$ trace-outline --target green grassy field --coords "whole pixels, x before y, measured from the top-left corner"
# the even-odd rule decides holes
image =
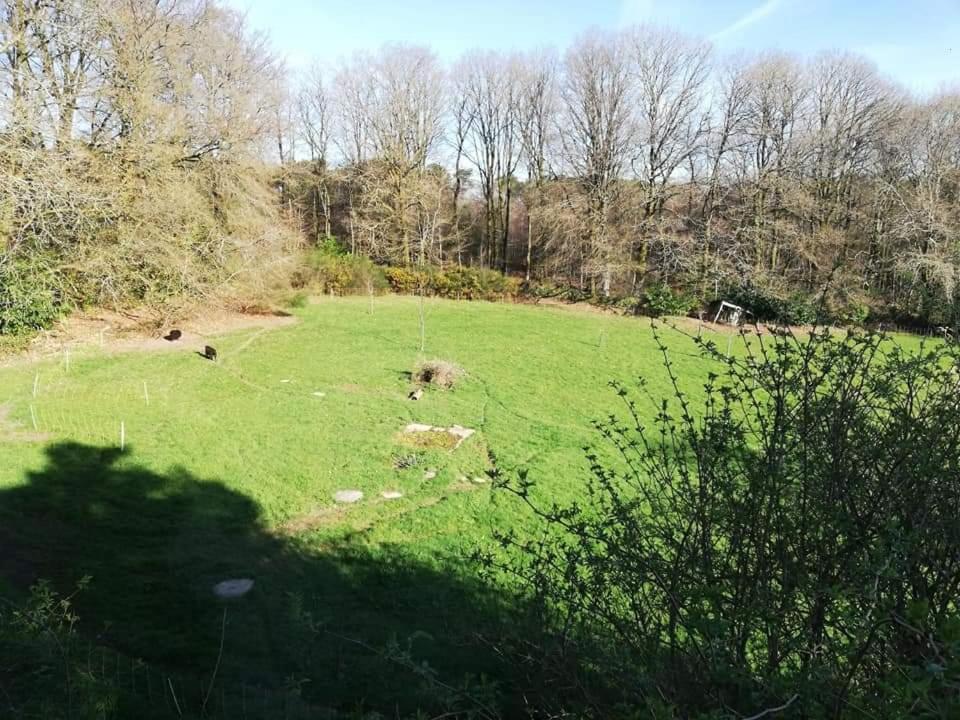
[[[0,589],[15,596],[37,578],[51,578],[64,591],[86,574],[93,582],[76,600],[88,637],[159,668],[203,677],[216,664],[225,604],[212,596],[211,585],[228,577],[254,577],[254,592],[228,604],[220,680],[245,686],[278,688],[299,676],[310,677],[303,692],[316,707],[412,707],[424,702],[405,670],[390,671],[370,648],[413,637],[412,651],[455,681],[472,672],[498,673],[496,662],[474,646],[474,635],[499,622],[504,599],[485,592],[465,554],[490,538],[492,530],[528,521],[515,502],[475,478],[527,468],[542,499],[575,498],[589,475],[582,447],[598,439],[589,422],[619,409],[608,381],[644,377],[653,396],[670,395],[668,379],[648,321],[530,306],[428,300],[425,307],[426,352],[420,352],[418,303],[414,298],[377,298],[371,314],[367,299],[325,299],[297,311],[298,324],[266,331],[250,330],[216,338],[219,363],[204,361],[191,346],[168,352],[75,353],[70,362],[20,363],[0,370],[0,401],[7,415],[0,451]],[[400,431],[409,422],[471,427],[478,432],[456,450],[425,450],[412,468],[396,469],[397,458],[415,453],[401,442]],[[411,369],[422,357],[455,360],[468,374],[453,391],[428,390],[419,402],[408,401]],[[691,391],[701,386],[708,369],[689,339],[665,329],[676,372]],[[332,495],[339,489],[360,489],[366,496],[356,505],[336,506]],[[397,501],[380,497],[388,489],[404,493]]]

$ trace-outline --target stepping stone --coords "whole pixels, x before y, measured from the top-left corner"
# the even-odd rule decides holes
[[[339,490],[334,495],[334,500],[338,503],[342,503],[349,504],[359,502],[363,497],[363,492],[358,490]]]
[[[393,500],[398,499],[403,497],[403,493],[398,491],[383,491],[381,494],[382,497],[387,500]]]
[[[249,592],[254,587],[254,580],[246,578],[224,580],[213,586],[213,591],[216,596],[221,599],[233,599],[241,597]]]
[[[424,480],[430,480],[436,478],[438,472],[434,469],[429,469],[424,474]]]

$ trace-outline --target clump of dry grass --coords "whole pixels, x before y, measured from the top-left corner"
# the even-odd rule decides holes
[[[465,374],[464,369],[455,363],[442,360],[429,360],[418,363],[413,372],[413,380],[424,385],[433,385],[442,389],[451,389]]]
[[[401,433],[399,436],[399,442],[408,447],[414,448],[418,450],[455,450],[459,444],[460,440],[457,436],[445,431],[441,428],[434,431],[410,433]]]

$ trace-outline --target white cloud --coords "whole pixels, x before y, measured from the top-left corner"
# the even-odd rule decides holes
[[[767,0],[764,3],[754,8],[726,27],[715,33],[711,37],[712,40],[716,41],[738,32],[762,20],[773,13],[783,4],[783,0]]]

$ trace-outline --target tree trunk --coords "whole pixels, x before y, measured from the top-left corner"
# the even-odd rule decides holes
[[[531,279],[532,251],[532,218],[528,211],[528,223],[527,246],[525,269],[525,280],[529,283]]]
[[[508,178],[506,192],[505,207],[504,226],[502,232],[501,269],[505,275],[508,270],[508,250],[510,223],[510,216],[512,191],[510,183]]]

